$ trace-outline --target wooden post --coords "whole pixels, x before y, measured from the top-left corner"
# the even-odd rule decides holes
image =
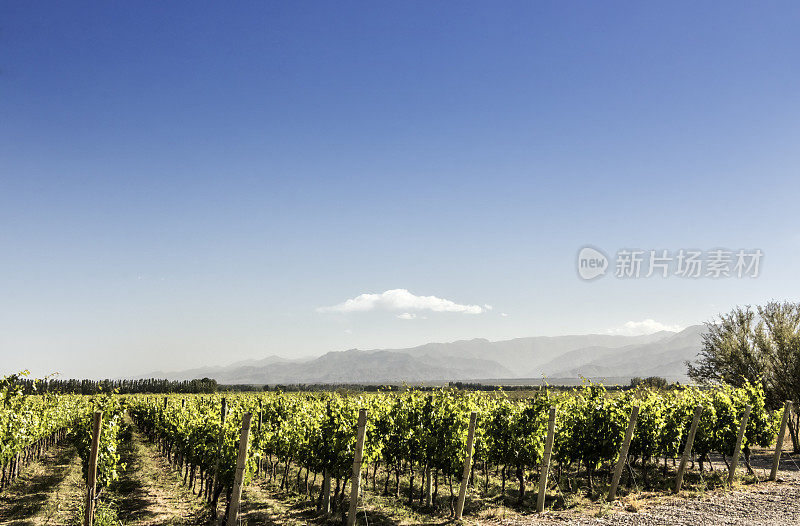
[[[97,461],[99,446],[99,442],[101,430],[102,415],[102,411],[96,411],[93,416],[93,422],[92,439],[90,451],[87,478],[87,493],[85,507],[85,526],[92,526],[94,518],[96,486]]]
[[[259,408],[257,426],[257,436],[261,438],[262,419],[263,415],[262,406],[262,402],[263,401],[259,400]],[[256,476],[260,475],[262,469],[263,461],[263,450],[258,452],[258,455],[256,469]]]
[[[539,488],[536,509],[538,513],[542,513],[544,509],[547,484],[552,449],[554,438],[554,430],[556,415],[556,407],[551,405],[550,409],[548,423],[548,429],[545,447],[544,454],[541,466],[541,471],[539,483]]]
[[[784,410],[777,438],[774,457],[773,464],[769,478],[770,481],[776,481],[782,449],[783,442],[785,435],[785,431],[791,411],[792,405],[790,400],[785,401]]]
[[[433,472],[429,466],[425,471],[425,489],[426,507],[432,507],[432,495],[433,483],[432,485],[433,479],[432,474]]]
[[[218,439],[218,444],[217,453],[211,488],[212,493],[211,497],[212,501],[211,505],[212,509],[212,517],[216,519],[217,505],[219,478],[220,462],[224,437],[224,430],[227,406],[225,397],[221,399],[221,428],[220,435]]]
[[[696,409],[694,415],[687,438],[687,441],[682,455],[675,481],[674,492],[676,493],[680,492],[685,471],[687,465],[691,454],[694,439],[701,415],[704,409],[702,405],[698,405]]]
[[[322,488],[323,492],[322,507],[322,512],[326,517],[330,514],[331,508],[330,502],[331,492],[331,477],[329,472],[327,468],[323,468],[323,481]]]
[[[351,491],[348,516],[347,519],[347,526],[353,526],[356,521],[357,507],[361,477],[361,469],[364,444],[365,432],[367,413],[366,409],[360,409],[358,421],[356,447],[353,462],[351,484]]]
[[[623,469],[627,460],[628,452],[638,416],[639,410],[639,406],[633,406],[629,422],[616,466],[609,492],[608,499],[609,502],[613,501],[616,497],[616,493]]]
[[[243,414],[236,469],[229,507],[229,512],[227,522],[227,526],[236,526],[238,516],[240,499],[242,491],[243,477],[247,459],[247,454],[251,420],[252,414],[248,412]]]
[[[461,484],[457,503],[455,511],[455,519],[461,519],[466,495],[467,486],[471,470],[471,466],[473,450],[474,435],[477,417],[477,413],[473,411],[470,416],[470,421],[468,430],[467,447],[464,462],[464,466]]]
[[[740,453],[741,445],[743,439],[750,413],[752,409],[752,405],[747,405],[742,416],[741,424],[732,458],[729,474],[727,482],[729,486],[733,484],[736,470]]]

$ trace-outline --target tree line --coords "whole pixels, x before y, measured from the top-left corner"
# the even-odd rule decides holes
[[[91,395],[115,392],[121,394],[160,394],[173,393],[206,394],[219,391],[220,387],[216,380],[207,378],[180,381],[161,379],[118,380],[58,379],[51,378],[39,379],[30,379],[22,375],[12,375],[3,379],[3,381],[13,383],[23,394],[76,394]]]

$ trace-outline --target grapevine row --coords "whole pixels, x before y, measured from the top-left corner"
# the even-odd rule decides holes
[[[132,416],[183,474],[187,483],[214,504],[223,491],[228,496],[232,486],[242,414],[249,412],[255,415],[243,482],[264,475],[281,489],[300,492],[316,499],[319,510],[341,509],[353,461],[357,415],[361,408],[368,410],[364,451],[365,482],[378,491],[378,474],[382,477],[382,492],[408,502],[441,503],[440,492],[448,492],[451,512],[454,500],[453,482],[458,482],[466,447],[466,432],[471,411],[477,414],[472,482],[476,491],[487,493],[492,469],[501,475],[501,490],[504,494],[507,478],[516,481],[520,501],[524,500],[531,473],[542,462],[549,407],[557,407],[553,458],[557,467],[556,482],[563,472],[582,465],[591,492],[599,472],[608,473],[617,456],[633,405],[641,408],[629,452],[631,464],[639,462],[646,477],[648,465],[659,459],[675,458],[684,448],[695,407],[704,406],[693,447],[702,468],[712,452],[727,458],[733,453],[743,408],[752,406],[742,445],[747,466],[751,446],[768,446],[776,432],[775,418],[767,411],[761,386],[723,387],[707,390],[691,387],[664,392],[642,389],[611,397],[601,385],[588,384],[570,393],[553,393],[543,389],[528,399],[513,400],[501,393],[488,395],[445,390],[430,394],[417,391],[346,396],[334,394],[246,394],[227,397],[226,421],[221,420],[223,400],[218,396],[181,398],[133,396],[129,402]]]
[[[32,396],[25,395],[18,383],[16,375],[0,379],[0,456],[0,464],[2,464],[2,474],[0,478],[0,488],[7,486],[19,475],[21,469],[31,461],[38,458],[49,448],[65,439],[84,402],[80,396],[58,396],[54,395]]]

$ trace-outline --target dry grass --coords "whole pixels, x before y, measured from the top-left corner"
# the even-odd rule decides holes
[[[132,427],[130,438],[122,442],[121,457],[127,468],[120,480],[111,487],[107,498],[116,506],[119,516],[125,525],[160,526],[174,525],[179,526],[201,525],[208,522],[208,511],[202,500],[192,493],[183,483],[179,474],[171,470],[169,465],[136,429]]]
[[[80,466],[80,462],[74,449],[65,443],[47,452],[41,459],[33,462],[22,470],[21,475],[17,481],[0,495],[0,523],[7,525],[56,525],[69,524],[78,516],[83,488]]]

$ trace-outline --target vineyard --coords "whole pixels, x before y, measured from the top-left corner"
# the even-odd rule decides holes
[[[163,460],[165,467],[206,510],[204,521],[232,524],[258,506],[249,489],[261,488],[285,502],[301,503],[308,521],[379,522],[387,516],[380,507],[409,510],[417,516],[470,519],[491,506],[507,506],[519,511],[556,511],[566,509],[583,499],[603,502],[644,490],[666,493],[700,485],[735,485],[737,475],[754,482],[759,476],[750,466],[751,450],[775,445],[778,433],[784,434],[786,409],[769,412],[760,386],[652,390],[645,388],[609,393],[602,385],[588,384],[570,391],[537,390],[515,399],[502,392],[478,393],[454,390],[363,393],[299,393],[136,395],[22,395],[6,382],[0,422],[2,487],[15,484],[20,472],[48,449],[68,441],[80,457],[85,488],[80,510],[71,520],[76,524],[106,520],[93,515],[129,468],[119,452],[134,431],[141,434]],[[741,456],[741,472],[735,471]]]

